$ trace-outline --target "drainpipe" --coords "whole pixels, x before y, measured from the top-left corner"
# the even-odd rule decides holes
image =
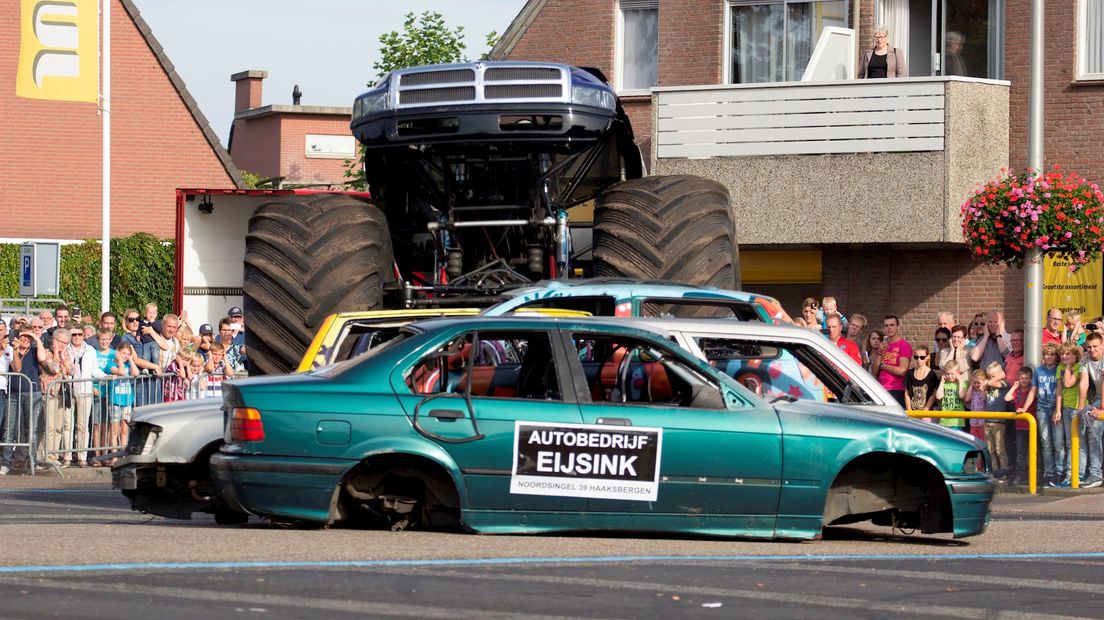
[[[1028,140],[1028,167],[1042,174],[1044,163],[1043,138],[1043,122],[1044,32],[1044,0],[1032,0],[1030,52]],[[1041,357],[1043,283],[1044,279],[1042,253],[1040,249],[1034,248],[1027,252],[1025,264],[1025,363],[1038,368]]]

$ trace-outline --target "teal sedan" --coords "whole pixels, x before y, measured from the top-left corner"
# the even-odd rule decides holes
[[[246,379],[224,386],[225,446],[212,459],[212,473],[221,496],[233,507],[277,522],[338,523],[392,528],[458,529],[486,533],[524,533],[592,530],[673,532],[740,537],[810,539],[820,537],[823,526],[859,522],[963,537],[981,534],[988,524],[994,485],[988,475],[989,456],[984,444],[967,435],[924,422],[830,403],[765,401],[728,376],[659,335],[611,319],[482,317],[427,321],[408,326],[401,337],[354,360],[307,374]]]

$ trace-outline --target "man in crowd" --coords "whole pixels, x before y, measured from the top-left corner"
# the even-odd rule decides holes
[[[882,386],[888,391],[901,406],[905,406],[904,392],[905,388],[905,378],[912,355],[912,347],[903,337],[900,333],[900,323],[898,317],[890,315],[883,320],[883,328],[885,332],[885,338],[873,356],[871,369],[871,373],[875,375]]]
[[[40,368],[42,374],[45,406],[45,436],[44,447],[40,456],[46,463],[56,465],[64,461],[71,453],[72,424],[71,403],[71,385],[68,381],[72,373],[72,361],[68,351],[70,344],[70,331],[55,325],[50,354]]]
[[[116,332],[117,324],[117,315],[110,311],[106,311],[101,315],[97,331],[100,329],[106,329],[114,333]],[[122,336],[115,335],[112,340],[110,348],[117,349],[122,340]],[[92,346],[90,342],[88,346]]]
[[[55,329],[69,329],[70,313],[69,307],[64,304],[59,304],[55,309],[54,314],[55,325],[50,330],[51,335]]]
[[[858,343],[862,343],[862,334],[868,322],[867,318],[864,314],[855,313],[851,317],[846,329],[846,337],[853,342]]]
[[[1104,457],[1104,411],[1101,407],[1101,397],[1104,379],[1104,338],[1098,332],[1090,332],[1086,337],[1084,348],[1086,353],[1081,363],[1080,372],[1079,394],[1077,406],[1081,419],[1081,431],[1083,439],[1080,443],[1079,451],[1081,488],[1095,488],[1104,483],[1104,471],[1102,471],[1102,457]]]
[[[15,385],[9,382],[9,389],[14,399],[9,408],[9,423],[8,436],[13,439],[4,443],[28,443],[33,447],[38,445],[38,440],[41,435],[42,400],[40,367],[47,361],[48,352],[42,343],[43,323],[38,317],[31,321],[31,328],[20,333],[19,340],[14,352],[10,368],[11,372],[23,374],[28,380],[18,380]],[[13,462],[13,452],[11,446],[3,448],[0,454],[0,470],[10,470]],[[36,437],[28,437],[32,414],[38,423],[35,425]]]
[[[970,358],[974,368],[983,369],[988,368],[990,364],[995,362],[1004,367],[1005,357],[1010,349],[1009,337],[1005,330],[1005,324],[1002,314],[997,310],[991,310],[986,315],[986,322],[973,348],[970,352]]]
[[[1063,313],[1060,308],[1054,307],[1048,310],[1046,323],[1043,330],[1042,337],[1042,344],[1053,343],[1059,346],[1063,341]]]
[[[100,369],[95,349],[92,345],[88,344],[85,332],[82,326],[76,324],[70,331],[70,344],[68,354],[71,360],[72,374],[75,381],[73,388],[73,407],[75,434],[73,449],[75,450],[78,467],[87,467],[88,432],[93,400],[93,379],[103,378],[104,374]]]
[[[217,342],[222,344],[225,354],[225,364],[231,369],[236,372],[243,370],[244,361],[244,357],[241,352],[243,346],[239,344],[236,336],[234,336],[232,317],[227,317],[220,320],[219,325],[219,332]]]
[[[233,334],[234,340],[240,345],[244,345],[245,333],[244,313],[240,307],[231,307],[228,311],[228,316]]]
[[[842,324],[839,314],[832,314],[826,320],[829,340],[842,351],[854,360],[858,365],[862,365],[861,357],[857,343],[846,338],[842,337]]]
[[[937,314],[937,328],[944,328],[950,331],[956,323],[955,322],[953,313],[946,311],[942,311]]]

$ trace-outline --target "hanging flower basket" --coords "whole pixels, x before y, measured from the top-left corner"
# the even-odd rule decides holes
[[[963,236],[974,257],[993,263],[1022,267],[1028,250],[1034,249],[1069,260],[1071,271],[1076,271],[1099,255],[1104,247],[1104,196],[1097,185],[1073,173],[1064,175],[1057,169],[1044,175],[1027,172],[1007,175],[987,183],[962,205]]]

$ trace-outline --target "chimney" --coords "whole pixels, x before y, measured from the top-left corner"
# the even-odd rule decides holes
[[[262,95],[262,82],[267,76],[267,71],[257,70],[248,70],[231,75],[230,80],[236,83],[235,113],[261,107]]]

